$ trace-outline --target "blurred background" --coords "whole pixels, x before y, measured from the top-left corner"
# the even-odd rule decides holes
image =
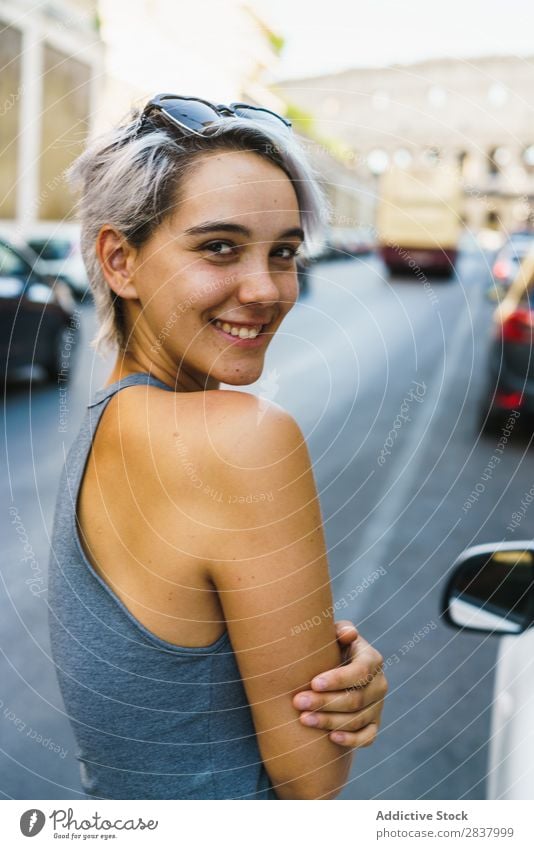
[[[130,107],[161,91],[195,95],[219,102],[242,101],[265,106],[290,117],[332,204],[323,239],[299,268],[300,299],[270,348],[263,377],[249,390],[280,403],[296,417],[308,440],[321,500],[338,618],[351,618],[384,655],[390,687],[382,730],[373,748],[359,752],[343,798],[428,799],[532,798],[534,741],[525,742],[521,720],[534,705],[529,634],[499,640],[492,634],[455,632],[440,619],[441,594],[454,561],[466,546],[534,537],[532,446],[534,395],[532,279],[523,270],[534,246],[534,8],[523,0],[460,3],[454,0],[438,10],[425,3],[331,1],[311,6],[303,0],[206,0],[177,4],[169,0],[0,2],[0,344],[3,381],[2,580],[0,587],[0,796],[19,799],[82,799],[74,741],[56,683],[47,634],[46,567],[55,496],[63,459],[92,395],[106,380],[113,360],[95,356],[89,345],[97,323],[80,252],[73,198],[66,186],[65,171],[88,139],[124,117]]]

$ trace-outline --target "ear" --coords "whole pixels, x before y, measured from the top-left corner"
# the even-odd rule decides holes
[[[137,250],[129,244],[122,233],[110,225],[103,225],[97,237],[95,248],[105,278],[113,292],[125,299],[138,299],[137,288],[132,280]]]

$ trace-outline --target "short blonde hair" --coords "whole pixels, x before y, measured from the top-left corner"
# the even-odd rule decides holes
[[[325,225],[331,212],[330,204],[304,149],[293,133],[287,134],[281,123],[279,131],[274,122],[238,118],[217,120],[209,129],[209,134],[202,137],[175,132],[167,125],[151,118],[149,128],[141,131],[141,110],[133,109],[125,122],[92,141],[67,171],[67,177],[72,187],[80,192],[77,208],[81,227],[81,249],[97,311],[99,329],[91,344],[96,350],[123,349],[126,345],[121,298],[113,293],[106,281],[96,254],[96,238],[102,226],[107,223],[119,230],[132,245],[139,248],[147,241],[165,218],[172,214],[179,200],[181,185],[201,156],[217,149],[253,151],[282,168],[292,182],[297,196],[305,238],[302,255],[307,256],[312,243],[322,239]]]

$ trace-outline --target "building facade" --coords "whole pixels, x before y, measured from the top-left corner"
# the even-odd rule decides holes
[[[22,238],[35,222],[62,222],[74,218],[74,199],[65,182],[65,172],[91,135],[101,133],[126,116],[132,104],[140,104],[159,90],[194,95],[220,102],[241,101],[262,105],[286,115],[292,104],[274,84],[283,39],[251,5],[238,0],[200,0],[178,10],[173,0],[131,0],[126,15],[124,4],[111,0],[50,0],[37,6],[30,0],[0,0],[0,54],[3,70],[0,80],[0,226],[4,233]],[[375,188],[367,173],[358,174],[336,147],[309,134],[304,123],[294,120],[294,124],[332,203],[339,227],[353,224],[355,203],[361,223],[371,223]]]
[[[402,166],[425,163],[431,166],[458,169],[464,188],[463,216],[467,225],[475,230],[488,227],[510,230],[534,222],[534,62],[515,56],[496,56],[465,60],[446,58],[384,68],[351,69],[340,73],[278,82],[276,89],[282,96],[313,116],[317,132],[340,139],[348,149],[347,166],[362,179],[373,177],[378,195],[380,176],[391,162]]]

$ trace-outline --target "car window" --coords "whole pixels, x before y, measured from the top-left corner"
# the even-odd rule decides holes
[[[43,238],[41,239],[29,239],[28,242],[29,247],[42,259],[46,261],[58,260],[62,260],[68,257],[71,251],[71,245],[70,241],[63,239],[50,238],[50,239]]]
[[[0,276],[17,276],[29,274],[30,268],[20,256],[5,244],[0,243]]]

